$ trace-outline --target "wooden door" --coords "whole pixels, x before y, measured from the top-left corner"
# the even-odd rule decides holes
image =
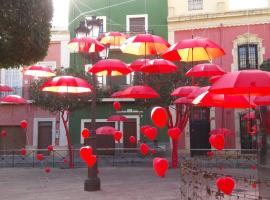
[[[6,137],[0,137],[0,148],[2,153],[9,154],[13,153],[13,152],[9,150],[21,150],[20,149],[25,147],[26,143],[26,132],[19,126],[1,126],[0,129],[0,131],[5,130],[6,130],[7,134]],[[19,154],[21,152],[19,151],[18,152],[14,152]]]
[[[38,149],[47,149],[48,146],[52,144],[52,122],[50,121],[46,121],[42,122],[38,122]],[[49,152],[47,151],[41,151],[40,153],[44,154],[45,155],[49,155]]]
[[[128,119],[128,121],[124,121],[123,124],[123,144],[124,148],[136,148],[137,144],[131,144],[129,141],[130,136],[135,136],[137,139],[137,120],[135,119]],[[132,150],[125,150],[125,152],[135,152]]]

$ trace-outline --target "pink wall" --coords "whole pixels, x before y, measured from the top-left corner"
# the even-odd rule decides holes
[[[44,59],[44,61],[56,61],[56,66],[59,67],[61,66],[61,43],[59,42],[51,42],[49,47],[47,55]]]
[[[192,38],[192,34],[195,37],[206,37],[220,45],[224,49],[226,54],[220,58],[215,59],[213,62],[219,65],[226,71],[231,71],[231,65],[233,62],[232,50],[233,48],[233,41],[238,37],[236,36],[242,35],[246,33],[256,34],[258,37],[263,39],[262,45],[265,49],[265,53],[263,56],[264,60],[270,57],[270,23],[266,24],[238,26],[223,27],[223,26],[216,28],[201,29],[193,30],[175,31],[175,42],[180,41],[184,39]],[[225,109],[225,127],[231,130],[235,130],[235,124],[240,122],[235,122],[234,117],[234,111],[230,109]],[[216,123],[216,127],[221,127],[222,115],[221,109],[216,109],[216,118],[215,116]],[[236,137],[232,136],[228,139],[227,139],[225,147],[228,148],[235,148],[235,138]]]

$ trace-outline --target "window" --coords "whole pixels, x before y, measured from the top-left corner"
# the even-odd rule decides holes
[[[106,32],[106,16],[97,16],[96,19],[99,24],[99,27],[94,25],[94,26],[86,22],[88,21],[95,20],[92,16],[87,16],[89,17],[85,17],[86,23],[90,31],[89,36],[94,38],[98,38],[102,33]]]
[[[18,95],[22,96],[22,74],[21,69],[13,68],[10,68],[6,69],[2,69],[1,74],[1,83],[3,83],[13,88],[15,91],[10,93],[14,93]]]
[[[189,11],[194,10],[202,10],[203,8],[203,0],[188,0],[188,9]]]
[[[258,59],[257,44],[246,44],[238,46],[238,64],[239,70],[248,69],[257,69],[258,67]]]
[[[140,15],[127,15],[126,19],[127,21],[127,32],[142,33],[146,32],[148,29],[148,16],[147,14],[144,14]]]

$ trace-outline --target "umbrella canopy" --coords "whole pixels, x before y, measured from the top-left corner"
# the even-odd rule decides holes
[[[128,119],[128,118],[122,115],[114,115],[110,116],[107,120],[108,121],[127,121]]]
[[[128,37],[124,34],[119,32],[106,32],[108,33],[103,33],[100,37],[99,39],[100,43],[101,43],[105,45],[118,46],[120,46],[124,43],[127,38]]]
[[[121,98],[122,92],[123,91],[118,91],[111,94],[112,99],[113,98]]]
[[[225,71],[217,65],[215,64],[207,63],[205,64],[200,64],[196,65],[193,67],[187,72],[186,71],[186,76],[199,77],[208,77],[217,75],[221,75],[225,74]]]
[[[176,88],[171,94],[171,96],[180,97],[185,97],[189,95],[189,94],[200,87],[197,86],[183,86]]]
[[[39,65],[35,65],[27,67],[26,71],[23,73],[26,75],[38,77],[49,77],[54,76],[56,75],[50,67]]]
[[[129,68],[133,71],[140,71],[140,68],[144,65],[149,61],[151,60],[149,59],[136,59],[136,60],[132,62],[129,66]]]
[[[270,73],[268,72],[263,71],[259,70],[241,70],[243,71],[239,71],[228,73],[224,75],[219,79],[215,82],[209,90],[211,93],[222,94],[246,95],[251,95],[258,96],[269,95],[270,93]]]
[[[130,73],[131,71],[127,66],[125,63],[120,60],[116,59],[104,59],[106,60],[101,60],[96,63],[90,68],[88,72],[101,76],[101,75],[108,76],[126,75]]]
[[[192,102],[193,104],[201,106],[217,107],[230,108],[245,108],[256,107],[256,105],[252,102],[254,101],[249,102],[249,98],[245,96],[241,96],[222,94],[216,94],[210,93],[207,91],[196,97]]]
[[[177,71],[178,67],[173,63],[169,61],[162,59],[155,59],[147,62],[140,68],[140,72],[141,71],[145,73],[173,73]]]
[[[190,99],[186,97],[181,97],[177,99],[174,101],[174,104],[192,104],[192,99]]]
[[[251,111],[253,112],[246,113],[243,117],[242,119],[245,120],[256,119],[255,111]]]
[[[154,98],[158,98],[160,97],[158,93],[152,88],[150,86],[142,85],[139,85],[135,86],[131,86],[119,92],[116,96],[114,94],[114,97],[123,98],[130,98],[143,99]]]
[[[216,82],[221,76],[222,78],[222,75],[215,75],[217,76],[213,76],[208,79],[208,82],[212,83],[212,84]]]
[[[0,84],[0,92],[10,92],[14,91],[14,89],[10,87],[9,86],[4,84]]]
[[[99,135],[115,135],[113,134],[117,131],[114,127],[108,126],[102,126],[104,127],[100,127],[96,129],[96,134]]]
[[[222,133],[220,134],[224,134],[224,136],[228,136],[233,135],[233,132],[230,130],[226,128],[216,128],[218,129],[214,129],[210,131],[210,135],[214,135]]]
[[[84,80],[76,77],[70,76],[58,76],[60,77],[55,77],[52,79],[46,82],[41,86],[41,90],[44,91],[52,92],[65,93],[87,93],[92,91],[93,90],[91,86]]]
[[[191,99],[195,99],[196,98],[200,95],[204,93],[209,90],[210,86],[207,86],[203,87],[199,87],[191,92],[187,97],[187,98]]]
[[[0,102],[3,103],[8,103],[13,104],[11,103],[16,104],[26,104],[27,102],[27,100],[18,95],[8,95],[0,99]]]
[[[162,53],[167,50],[170,45],[166,40],[159,36],[148,34],[138,34],[138,35],[131,37],[126,40],[121,47],[121,51],[124,53],[126,53],[134,55],[144,55],[142,56],[151,55],[158,55]]]
[[[225,54],[224,50],[218,45],[210,40],[206,38],[195,38],[193,39],[189,39],[183,40],[173,45],[165,52],[161,55],[164,58],[173,61],[178,61],[180,60],[185,62],[202,61],[208,61],[221,56]]]
[[[268,96],[259,96],[255,97],[254,102],[256,105],[261,106],[266,105],[270,105],[270,95],[266,95]]]
[[[91,38],[81,37],[83,38],[73,38],[73,39],[69,41],[68,46],[69,49],[74,52],[79,53],[79,52],[84,53],[92,53],[99,52],[105,49],[105,46],[98,41],[98,40]]]

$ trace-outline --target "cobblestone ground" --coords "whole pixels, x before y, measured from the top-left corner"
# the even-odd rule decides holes
[[[87,169],[76,169],[72,170],[64,169],[52,169],[51,173],[47,174],[40,168],[4,168],[0,169],[0,200],[153,200],[173,200],[180,199],[179,184],[179,171],[170,169],[165,178],[160,178],[155,175],[153,169],[149,167],[142,168],[134,167],[113,167],[106,168],[100,168],[100,175],[102,186],[102,190],[97,192],[87,192],[83,191],[83,184],[87,174]]]

